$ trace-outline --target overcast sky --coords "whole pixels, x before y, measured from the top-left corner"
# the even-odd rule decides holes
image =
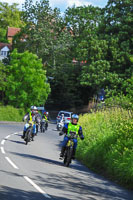
[[[61,12],[64,12],[65,11],[67,7],[72,7],[75,3],[75,6],[84,6],[84,5],[86,6],[91,5],[101,7],[105,7],[108,1],[109,0],[49,0],[50,6],[50,7],[54,8],[55,7],[59,8]],[[10,4],[15,3],[16,3],[20,4],[20,8],[22,7],[21,5],[26,1],[24,0],[0,0],[0,2],[6,2]],[[33,0],[35,1],[37,0]]]

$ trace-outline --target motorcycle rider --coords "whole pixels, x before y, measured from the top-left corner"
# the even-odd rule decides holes
[[[65,120],[64,115],[65,114],[61,114],[60,118],[57,123],[57,130],[61,130],[63,128]]]
[[[76,135],[80,137],[80,139],[82,139],[83,141],[84,138],[82,130],[82,127],[78,124],[79,116],[77,114],[73,114],[71,118],[71,122],[70,122],[67,124],[65,124],[62,130],[59,134],[59,135],[63,135],[65,132],[66,136],[65,134],[64,138],[61,151],[60,155],[61,159],[64,155],[64,154],[68,140],[69,140],[69,136],[71,131],[74,132],[76,132]],[[72,158],[75,159],[75,155],[77,146],[77,138],[75,138],[73,139],[74,145],[73,154]]]
[[[45,129],[47,130],[48,129],[48,125],[49,113],[48,112],[44,112],[42,116],[42,119],[45,119]]]
[[[29,121],[37,122],[38,118],[37,120],[37,107],[35,106],[31,106],[30,111],[31,112],[26,113],[24,117],[23,116],[23,121],[26,121],[26,124],[24,126],[23,134],[22,138],[24,139],[25,138],[25,134],[27,129],[29,126]],[[35,136],[36,132],[36,125],[34,122],[33,129],[33,133]]]
[[[60,121],[64,122],[65,121],[64,114],[61,114]]]
[[[36,136],[39,130],[39,126],[41,126],[41,122],[42,118],[41,114],[37,111],[39,110],[37,109],[35,114],[36,116],[36,134],[35,134]]]

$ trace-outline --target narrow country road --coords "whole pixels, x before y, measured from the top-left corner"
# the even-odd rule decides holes
[[[133,200],[133,192],[126,190],[115,184],[92,172],[84,166],[77,161],[73,161],[69,168],[63,166],[63,162],[59,159],[60,147],[63,136],[59,136],[58,132],[55,124],[50,124],[47,133],[39,133],[35,138],[35,142],[30,142],[27,146],[21,138],[24,123],[4,123],[0,122],[0,200],[42,200],[46,199],[57,200]]]

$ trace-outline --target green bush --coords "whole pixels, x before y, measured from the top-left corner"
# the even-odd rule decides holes
[[[24,109],[18,109],[11,106],[0,106],[0,121],[12,121],[21,122],[24,115],[25,114]]]
[[[115,181],[119,182],[119,184],[123,185],[129,188],[133,189],[133,124],[130,111],[125,109],[120,108],[116,107],[117,108],[106,108],[106,110],[95,112],[97,113],[87,114],[80,116],[79,122],[83,128],[83,130],[85,137],[84,141],[79,140],[78,145],[76,157],[80,160],[91,169],[101,174],[103,174]]]

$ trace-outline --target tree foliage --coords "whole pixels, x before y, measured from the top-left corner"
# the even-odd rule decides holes
[[[8,69],[7,73],[8,73],[7,77],[6,92],[6,99],[10,105],[12,105],[16,107],[22,107],[26,108],[30,106],[31,105],[43,105],[45,102],[47,98],[50,91],[50,89],[49,85],[46,81],[46,71],[43,70],[43,66],[42,63],[35,54],[29,53],[30,52],[26,51],[23,53],[18,53],[16,49],[12,52],[11,57],[11,61],[7,68]]]
[[[14,3],[11,5],[7,4],[9,3],[4,3],[0,2],[0,42],[7,42],[6,36],[7,30],[8,25],[10,27],[22,28],[20,27],[24,26],[24,24],[22,20],[21,19],[22,12],[17,8],[18,4]]]
[[[0,60],[0,100],[2,100],[3,102],[5,88],[6,80],[6,67]]]
[[[132,28],[131,24],[132,22],[132,6],[130,0],[123,0],[117,1],[113,0],[109,0],[106,7],[102,9],[98,7],[90,6],[67,8],[64,17],[61,17],[59,9],[52,9],[49,5],[49,1],[47,0],[38,1],[35,3],[31,0],[26,0],[24,6],[23,17],[23,21],[25,21],[26,25],[14,39],[13,47],[18,49],[18,52],[22,53],[28,50],[42,59],[43,66],[43,70],[46,70],[48,80],[51,86],[51,93],[47,102],[50,106],[50,101],[56,108],[57,104],[61,107],[71,107],[88,104],[89,99],[93,97],[98,92],[100,88],[106,89],[106,95],[116,95],[121,92],[125,95],[129,95],[130,88],[130,84],[132,81]],[[77,60],[74,65],[73,59]]]

